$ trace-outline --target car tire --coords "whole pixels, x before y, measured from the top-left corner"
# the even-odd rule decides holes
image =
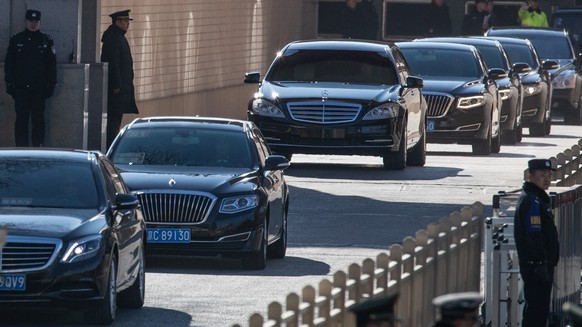
[[[510,130],[506,130],[502,135],[502,140],[504,144],[513,145],[517,143],[518,143],[518,126],[514,126],[514,128]]]
[[[247,256],[242,258],[241,262],[244,269],[251,270],[261,270],[265,269],[266,265],[267,255],[267,228],[266,224],[263,228],[262,233],[261,243],[258,251],[252,253]]]
[[[107,285],[107,289],[103,300],[99,302],[96,306],[86,313],[85,319],[89,324],[107,325],[111,324],[115,318],[117,305],[117,260],[115,255],[112,255],[110,260],[108,281]]]
[[[284,258],[286,254],[287,244],[287,214],[285,209],[284,214],[282,227],[281,234],[280,238],[272,244],[268,246],[267,250],[267,254],[268,258],[279,259]]]
[[[582,122],[582,94],[580,100],[579,98],[578,104],[576,108],[571,108],[571,111],[566,111],[564,114],[564,119],[565,123],[573,125],[580,125]]]
[[[545,136],[545,127],[546,129],[545,122],[543,123],[532,123],[529,128],[529,135],[532,136],[537,137],[541,137]]]
[[[551,131],[552,124],[551,119],[549,116],[544,122],[544,136],[550,135]]]
[[[404,120],[402,126],[401,134],[402,136],[399,145],[399,149],[396,153],[385,149],[383,156],[383,164],[385,169],[396,170],[402,170],[406,167],[407,153],[407,148],[406,150],[407,143],[406,120]]]
[[[493,138],[492,136],[491,145],[491,153],[499,153],[501,148],[501,130],[498,130],[498,132],[496,136]]]
[[[472,153],[475,155],[488,155],[491,153],[492,143],[492,136],[491,127],[489,127],[487,135],[487,138],[484,140],[479,140],[475,141],[472,145]]]
[[[119,293],[118,298],[118,306],[122,308],[137,309],[142,308],[144,304],[145,300],[145,260],[144,249],[143,245],[139,250],[140,252],[140,259],[138,275],[131,286],[127,289]]]
[[[516,143],[522,142],[523,138],[523,126],[521,125],[517,127],[516,132]]]
[[[418,142],[407,155],[407,160],[406,165],[411,166],[424,166],[426,162],[426,130],[424,130],[420,139]]]

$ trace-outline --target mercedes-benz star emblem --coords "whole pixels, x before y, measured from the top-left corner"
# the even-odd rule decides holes
[[[169,184],[170,187],[172,187],[176,185],[176,181],[173,179],[171,179],[168,184]]]
[[[323,90],[321,93],[322,97],[322,101],[326,101],[329,95],[329,94],[328,90]]]

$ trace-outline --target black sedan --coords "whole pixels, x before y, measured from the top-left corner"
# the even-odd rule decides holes
[[[508,27],[502,28],[496,27],[489,30],[486,35],[499,36],[506,36],[517,37],[529,40],[533,44],[541,59],[544,61],[552,60],[557,62],[560,66],[551,70],[553,91],[551,101],[554,109],[558,109],[564,114],[565,122],[577,125],[582,124],[582,58],[580,54],[576,53],[575,48],[568,33],[565,29],[555,28],[540,28],[528,27],[512,28]]]
[[[260,73],[247,73],[244,83],[260,83],[259,88],[248,104],[248,118],[260,128],[273,151],[291,158],[293,153],[382,156],[385,169],[403,169],[407,166],[424,166],[426,159],[426,138],[425,134],[426,106],[421,93],[422,80],[411,75],[401,52],[394,44],[377,43],[351,40],[313,40],[292,42],[281,50],[267,71],[264,80],[260,82]]]
[[[130,189],[139,199],[142,206],[147,228],[147,254],[160,255],[220,256],[241,258],[244,267],[250,269],[264,269],[267,258],[284,258],[287,246],[287,215],[289,203],[289,191],[282,171],[289,166],[289,161],[283,156],[272,154],[259,129],[251,122],[231,119],[192,117],[151,117],[137,119],[122,129],[107,154],[120,171]]]
[[[520,75],[532,69],[528,66],[524,65],[511,65],[507,54],[502,46],[498,41],[481,38],[461,37],[432,37],[434,38],[419,39],[414,41],[422,41],[456,43],[472,45],[476,47],[482,55],[485,62],[488,68],[499,68],[504,70],[508,75],[508,77],[497,80],[497,83],[502,102],[501,109],[501,117],[502,141],[508,144],[514,144],[521,141],[522,137],[522,121],[521,117],[523,104],[523,96],[524,92],[521,80]]]
[[[471,144],[473,154],[486,155],[499,152],[501,143],[500,108],[502,102],[496,81],[507,77],[507,73],[503,69],[493,68],[488,70],[480,53],[474,46],[462,44],[431,42],[399,42],[397,44],[405,56],[413,73],[424,79],[424,86],[423,93],[428,101],[427,141],[435,143],[446,143]]]
[[[117,306],[129,308],[140,308],[144,305],[145,283],[145,225],[137,198],[129,194],[121,177],[110,161],[101,153],[84,151],[33,149],[2,149],[0,154],[0,225],[8,229],[7,241],[0,253],[0,306],[47,303],[65,304],[86,312],[86,318],[89,323],[108,324],[114,320]]]

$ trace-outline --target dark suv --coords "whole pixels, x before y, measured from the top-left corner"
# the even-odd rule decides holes
[[[408,65],[400,51],[394,44],[378,43],[349,40],[313,40],[290,43],[281,50],[266,73],[264,80],[260,82],[260,72],[246,73],[244,83],[261,83],[258,90],[248,104],[248,119],[256,124],[273,150],[290,158],[293,153],[383,156],[384,168],[402,169],[406,166],[424,166],[426,158],[426,104],[421,93],[422,79],[411,76]]]

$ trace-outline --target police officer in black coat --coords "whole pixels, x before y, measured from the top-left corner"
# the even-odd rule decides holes
[[[438,317],[436,322],[433,327],[469,327],[478,326],[480,320],[479,309],[483,301],[483,299],[479,293],[475,292],[461,292],[459,293],[451,293],[439,296],[433,299],[433,303],[438,309]]]
[[[518,254],[520,273],[523,280],[525,303],[522,326],[529,327],[545,327],[548,320],[554,271],[559,259],[559,245],[557,229],[555,225],[549,195],[545,192],[551,184],[553,167],[550,160],[542,159],[533,159],[528,162],[528,178],[523,185],[523,189],[517,204],[514,220],[514,236]]]
[[[130,10],[124,10],[109,14],[113,22],[103,34],[101,39],[102,45],[101,62],[108,62],[108,95],[107,118],[107,147],[109,147],[120,130],[122,119],[124,113],[139,113],[136,103],[133,82],[134,76],[133,65],[133,61],[129,44],[125,36],[132,18],[129,15]]]
[[[54,43],[51,36],[40,32],[40,26],[41,12],[36,10],[27,10],[25,16],[25,30],[11,37],[5,60],[5,79],[7,91],[14,99],[16,115],[15,126],[15,146],[33,146],[38,147],[43,146],[45,137],[45,100],[53,95],[57,80],[56,57]],[[29,121],[31,125],[31,143],[29,139]]]
[[[465,15],[464,15],[462,23],[462,35],[477,35],[484,36],[485,19],[489,14],[486,8],[486,0],[475,0],[475,5],[471,12]]]

